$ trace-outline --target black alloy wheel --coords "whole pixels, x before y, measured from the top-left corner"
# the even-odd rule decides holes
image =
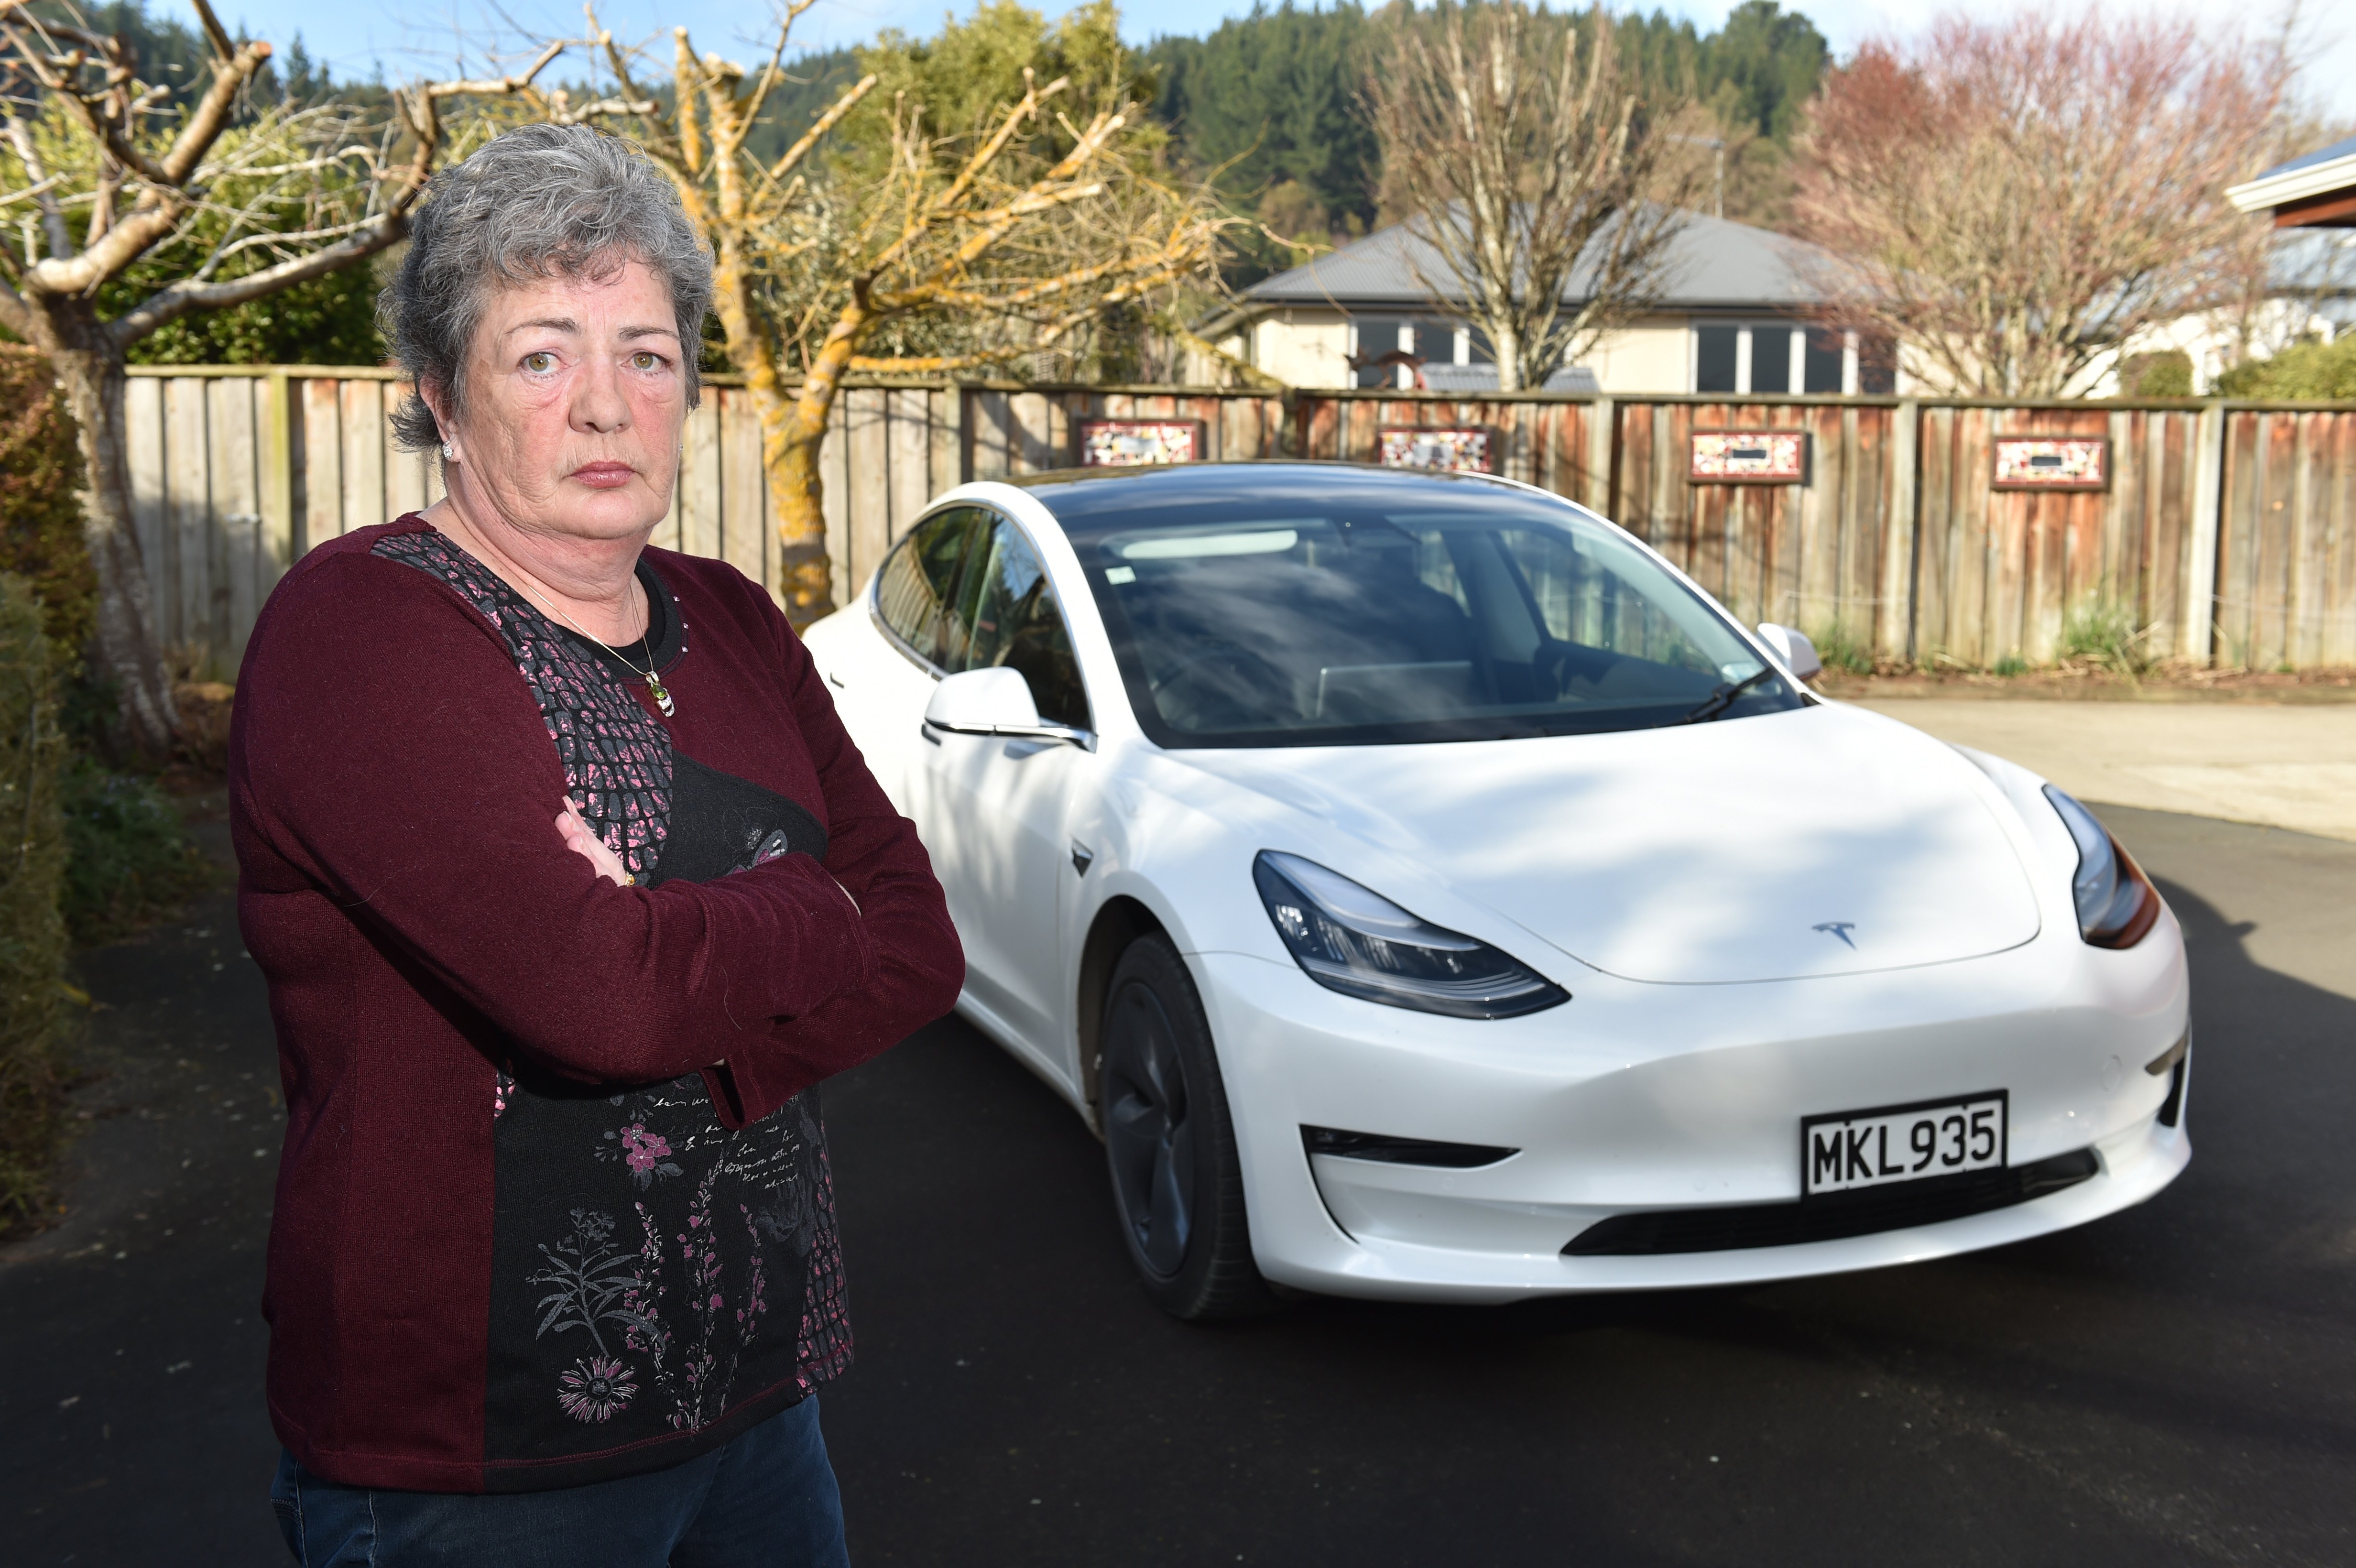
[[[1173,944],[1158,933],[1140,937],[1123,953],[1111,978],[1102,1019],[1098,1102],[1115,1207],[1122,1235],[1149,1296],[1166,1311],[1185,1319],[1237,1317],[1268,1309],[1275,1300],[1252,1262],[1245,1210],[1242,1174],[1210,1033],[1193,982]]]

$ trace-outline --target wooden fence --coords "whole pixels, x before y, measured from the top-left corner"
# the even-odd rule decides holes
[[[2197,402],[2017,404],[1915,399],[1494,396],[1480,400],[1391,391],[1297,393],[945,385],[848,388],[821,455],[835,600],[845,603],[931,497],[958,482],[1051,470],[1072,463],[1078,419],[1103,416],[1200,420],[1206,460],[1304,457],[1372,462],[1384,426],[1483,426],[1494,432],[1498,472],[1581,500],[1646,539],[1747,620],[1777,619],[1883,656],[1976,666],[2048,662],[2064,649],[2073,619],[2105,617],[2137,630],[2153,656],[2261,667],[2356,665],[2356,406]],[[134,369],[130,387],[129,435],[135,517],[165,642],[218,674],[232,671],[261,603],[288,564],[313,543],[428,504],[437,494],[434,465],[391,445],[384,415],[402,387],[385,370],[293,368]],[[749,394],[723,377],[689,422],[677,500],[657,543],[727,560],[774,589],[778,549]],[[2008,434],[2102,435],[2110,439],[2110,484],[2098,493],[1997,491],[1991,484],[1992,441]],[[1813,451],[1805,483],[1780,485],[1690,483],[1687,437],[1710,428],[1805,430]]]

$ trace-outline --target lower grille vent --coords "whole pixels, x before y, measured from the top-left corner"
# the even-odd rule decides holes
[[[1564,1255],[1651,1255],[1772,1247],[1841,1239],[1951,1221],[2040,1198],[2090,1179],[2100,1169],[2092,1150],[2080,1150],[2029,1165],[1829,1194],[1794,1202],[1631,1213],[1613,1216],[1590,1226],[1564,1247]]]

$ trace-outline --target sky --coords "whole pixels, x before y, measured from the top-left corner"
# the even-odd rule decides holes
[[[312,0],[215,0],[223,20],[284,47],[299,30],[313,56],[325,58],[339,75],[366,76],[378,61],[393,80],[448,65],[455,37],[469,37],[479,46],[495,36],[494,16],[503,14],[545,36],[583,30],[581,11],[564,0],[507,0],[499,6],[427,0],[412,5],[332,5],[322,13]],[[684,22],[699,48],[741,58],[766,46],[768,0],[605,0],[599,14],[618,37],[643,37]],[[942,0],[819,0],[794,26],[796,42],[819,48],[863,41],[886,27],[917,34],[933,31],[950,6]],[[2340,21],[2331,5],[2304,0],[2308,89],[2339,117],[2356,119],[2356,14]],[[1918,0],[1801,0],[1795,8],[1813,18],[1840,55],[1876,35],[1903,35],[1939,7]],[[1125,31],[1138,43],[1162,34],[1202,34],[1226,16],[1248,12],[1251,0],[1127,0],[1121,6]],[[2115,11],[2190,14],[2208,25],[2274,31],[2282,14],[2276,0],[2109,0]],[[1688,16],[1706,29],[1722,20],[1731,0],[1646,0],[1643,7]],[[2072,14],[2090,8],[2094,0],[2059,0],[2040,9]],[[1972,0],[1971,10],[1985,15],[2019,0]],[[149,0],[160,14],[177,10],[175,0]],[[1055,10],[1058,0],[1028,0]]]

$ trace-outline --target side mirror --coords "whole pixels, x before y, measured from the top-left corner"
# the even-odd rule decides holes
[[[954,733],[1069,742],[1093,752],[1096,739],[1089,731],[1042,721],[1026,678],[1018,669],[997,667],[969,670],[942,677],[930,699],[923,720],[926,730]]]
[[[1823,669],[1822,662],[1811,640],[1804,634],[1794,628],[1772,623],[1762,623],[1757,629],[1762,639],[1794,676],[1804,681],[1815,678]]]

